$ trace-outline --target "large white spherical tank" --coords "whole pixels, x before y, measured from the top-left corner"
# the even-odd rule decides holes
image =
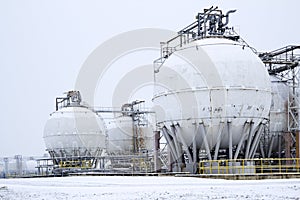
[[[106,128],[104,123],[102,119],[95,113],[88,109],[84,107],[64,107],[59,110],[51,114],[51,115],[45,126],[44,131],[44,140],[48,151],[54,151],[56,154],[56,156],[97,156],[100,150],[106,148]]]
[[[135,142],[136,142],[134,138],[134,132],[135,132],[140,136],[136,139],[141,143],[138,145],[143,151],[144,149],[151,150],[153,147],[153,131],[151,127],[149,126],[139,126],[134,128],[136,129],[133,129],[133,124],[132,117],[128,116],[121,116],[115,118],[114,121],[110,122],[108,126],[109,126],[107,136],[108,134],[108,142],[109,140],[108,149],[109,153],[116,154],[132,153],[134,150]]]
[[[208,38],[193,42],[176,51],[168,58],[160,69],[155,75],[156,88],[153,100],[156,106],[157,116],[158,123],[167,127],[173,124],[178,124],[176,131],[180,131],[186,144],[190,145],[195,137],[197,148],[204,149],[202,134],[199,134],[199,123],[204,125],[206,135],[210,150],[214,147],[217,141],[218,132],[220,128],[224,127],[222,133],[221,148],[228,148],[229,144],[227,122],[230,121],[232,136],[232,146],[237,145],[242,136],[245,122],[253,121],[253,127],[256,131],[260,123],[268,118],[271,101],[271,89],[269,76],[262,62],[254,52],[248,47],[237,42],[222,38]]]

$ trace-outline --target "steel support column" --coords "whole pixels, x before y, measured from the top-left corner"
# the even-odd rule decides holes
[[[252,142],[252,139],[254,131],[255,131],[253,125],[254,127],[254,123],[252,122],[251,121],[250,128],[248,138],[246,148],[245,155],[245,159],[249,158],[250,147]]]
[[[175,148],[176,153],[177,155],[177,157],[175,157],[175,160],[180,161],[177,163],[182,163],[181,155],[183,154],[181,146],[177,139],[175,125],[171,125],[171,131],[169,131],[167,130],[170,135],[172,136]]]
[[[167,142],[169,146],[168,146],[170,150],[171,154],[175,160],[176,156],[176,153],[175,148],[173,142],[170,137],[167,131],[167,128],[164,126],[162,129],[163,136],[165,137]]]
[[[160,141],[160,131],[155,131],[153,132],[154,134],[154,171],[157,172],[161,171],[161,163],[159,157]]]
[[[221,122],[219,127],[217,139],[217,143],[215,147],[214,158],[214,160],[217,160],[218,156],[218,153],[221,141],[222,138],[221,138],[224,127],[224,122]]]
[[[203,123],[199,123],[199,127],[198,131],[200,131],[203,141],[204,145],[205,145],[205,149],[209,160],[213,160],[212,159],[209,146],[207,139],[207,134]]]
[[[247,130],[249,127],[249,122],[245,122],[243,129],[242,136],[238,144],[234,157],[234,159],[238,159],[237,158],[240,152],[240,150],[247,134]]]
[[[262,158],[266,158],[265,155],[264,147],[262,146],[264,146],[262,141],[260,141],[259,144],[260,149],[262,157]]]
[[[192,161],[192,157],[190,153],[189,148],[186,143],[181,133],[180,127],[179,124],[176,124],[174,127],[176,132],[177,132],[178,135],[181,141],[181,142],[183,145],[187,154],[189,160]],[[178,128],[175,128],[176,125]]]
[[[264,124],[260,124],[258,131],[257,131],[251,147],[249,155],[250,158],[253,158],[257,149],[258,145],[259,142],[262,134],[261,133],[264,126]]]
[[[298,129],[296,132],[296,158],[300,158],[300,133]]]
[[[193,162],[197,162],[198,158],[197,160],[198,153],[196,145],[196,133],[192,143],[193,147]]]
[[[271,156],[272,150],[274,142],[275,136],[276,135],[272,134],[270,144],[268,145],[269,147],[268,151],[268,155],[267,155],[269,159]]]
[[[231,123],[231,121],[227,121],[228,134],[229,144],[228,143],[229,147],[229,159],[233,159],[233,153],[232,138]]]

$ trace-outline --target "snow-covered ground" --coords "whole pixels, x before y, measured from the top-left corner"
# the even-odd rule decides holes
[[[300,179],[270,180],[250,180],[246,181],[236,180],[223,180],[195,178],[179,177],[139,177],[117,176],[104,176],[82,177],[67,177],[16,179],[0,179],[0,200],[15,200],[24,199],[28,200],[35,199],[43,200],[66,199],[74,200],[85,199],[91,200],[98,199],[113,199],[120,200],[124,199],[128,200],[133,199],[168,199],[172,200],[177,199],[186,199],[190,200],[197,199],[232,199],[236,200],[241,199],[300,199]]]

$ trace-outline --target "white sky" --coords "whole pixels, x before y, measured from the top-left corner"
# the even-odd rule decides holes
[[[73,89],[77,75],[82,65],[91,52],[103,42],[110,38],[123,32],[141,28],[162,28],[177,31],[194,21],[196,13],[213,5],[217,5],[225,11],[237,8],[237,12],[231,15],[230,24],[236,27],[243,39],[260,51],[273,50],[291,44],[300,44],[299,12],[300,1],[294,0],[264,0],[240,1],[236,0],[216,1],[192,0],[183,1],[167,0],[154,0],[148,1],[138,0],[112,1],[90,0],[85,1],[73,0],[0,0],[0,88],[1,94],[0,103],[2,110],[0,121],[0,156],[12,156],[16,154],[29,155],[43,155],[45,147],[43,140],[43,128],[50,114],[55,108],[55,96],[61,96],[63,92]]]

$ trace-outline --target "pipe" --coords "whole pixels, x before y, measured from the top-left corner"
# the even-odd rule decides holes
[[[229,10],[224,17],[226,17],[226,22],[222,25],[225,26],[229,23],[229,14],[236,12],[236,10]]]

